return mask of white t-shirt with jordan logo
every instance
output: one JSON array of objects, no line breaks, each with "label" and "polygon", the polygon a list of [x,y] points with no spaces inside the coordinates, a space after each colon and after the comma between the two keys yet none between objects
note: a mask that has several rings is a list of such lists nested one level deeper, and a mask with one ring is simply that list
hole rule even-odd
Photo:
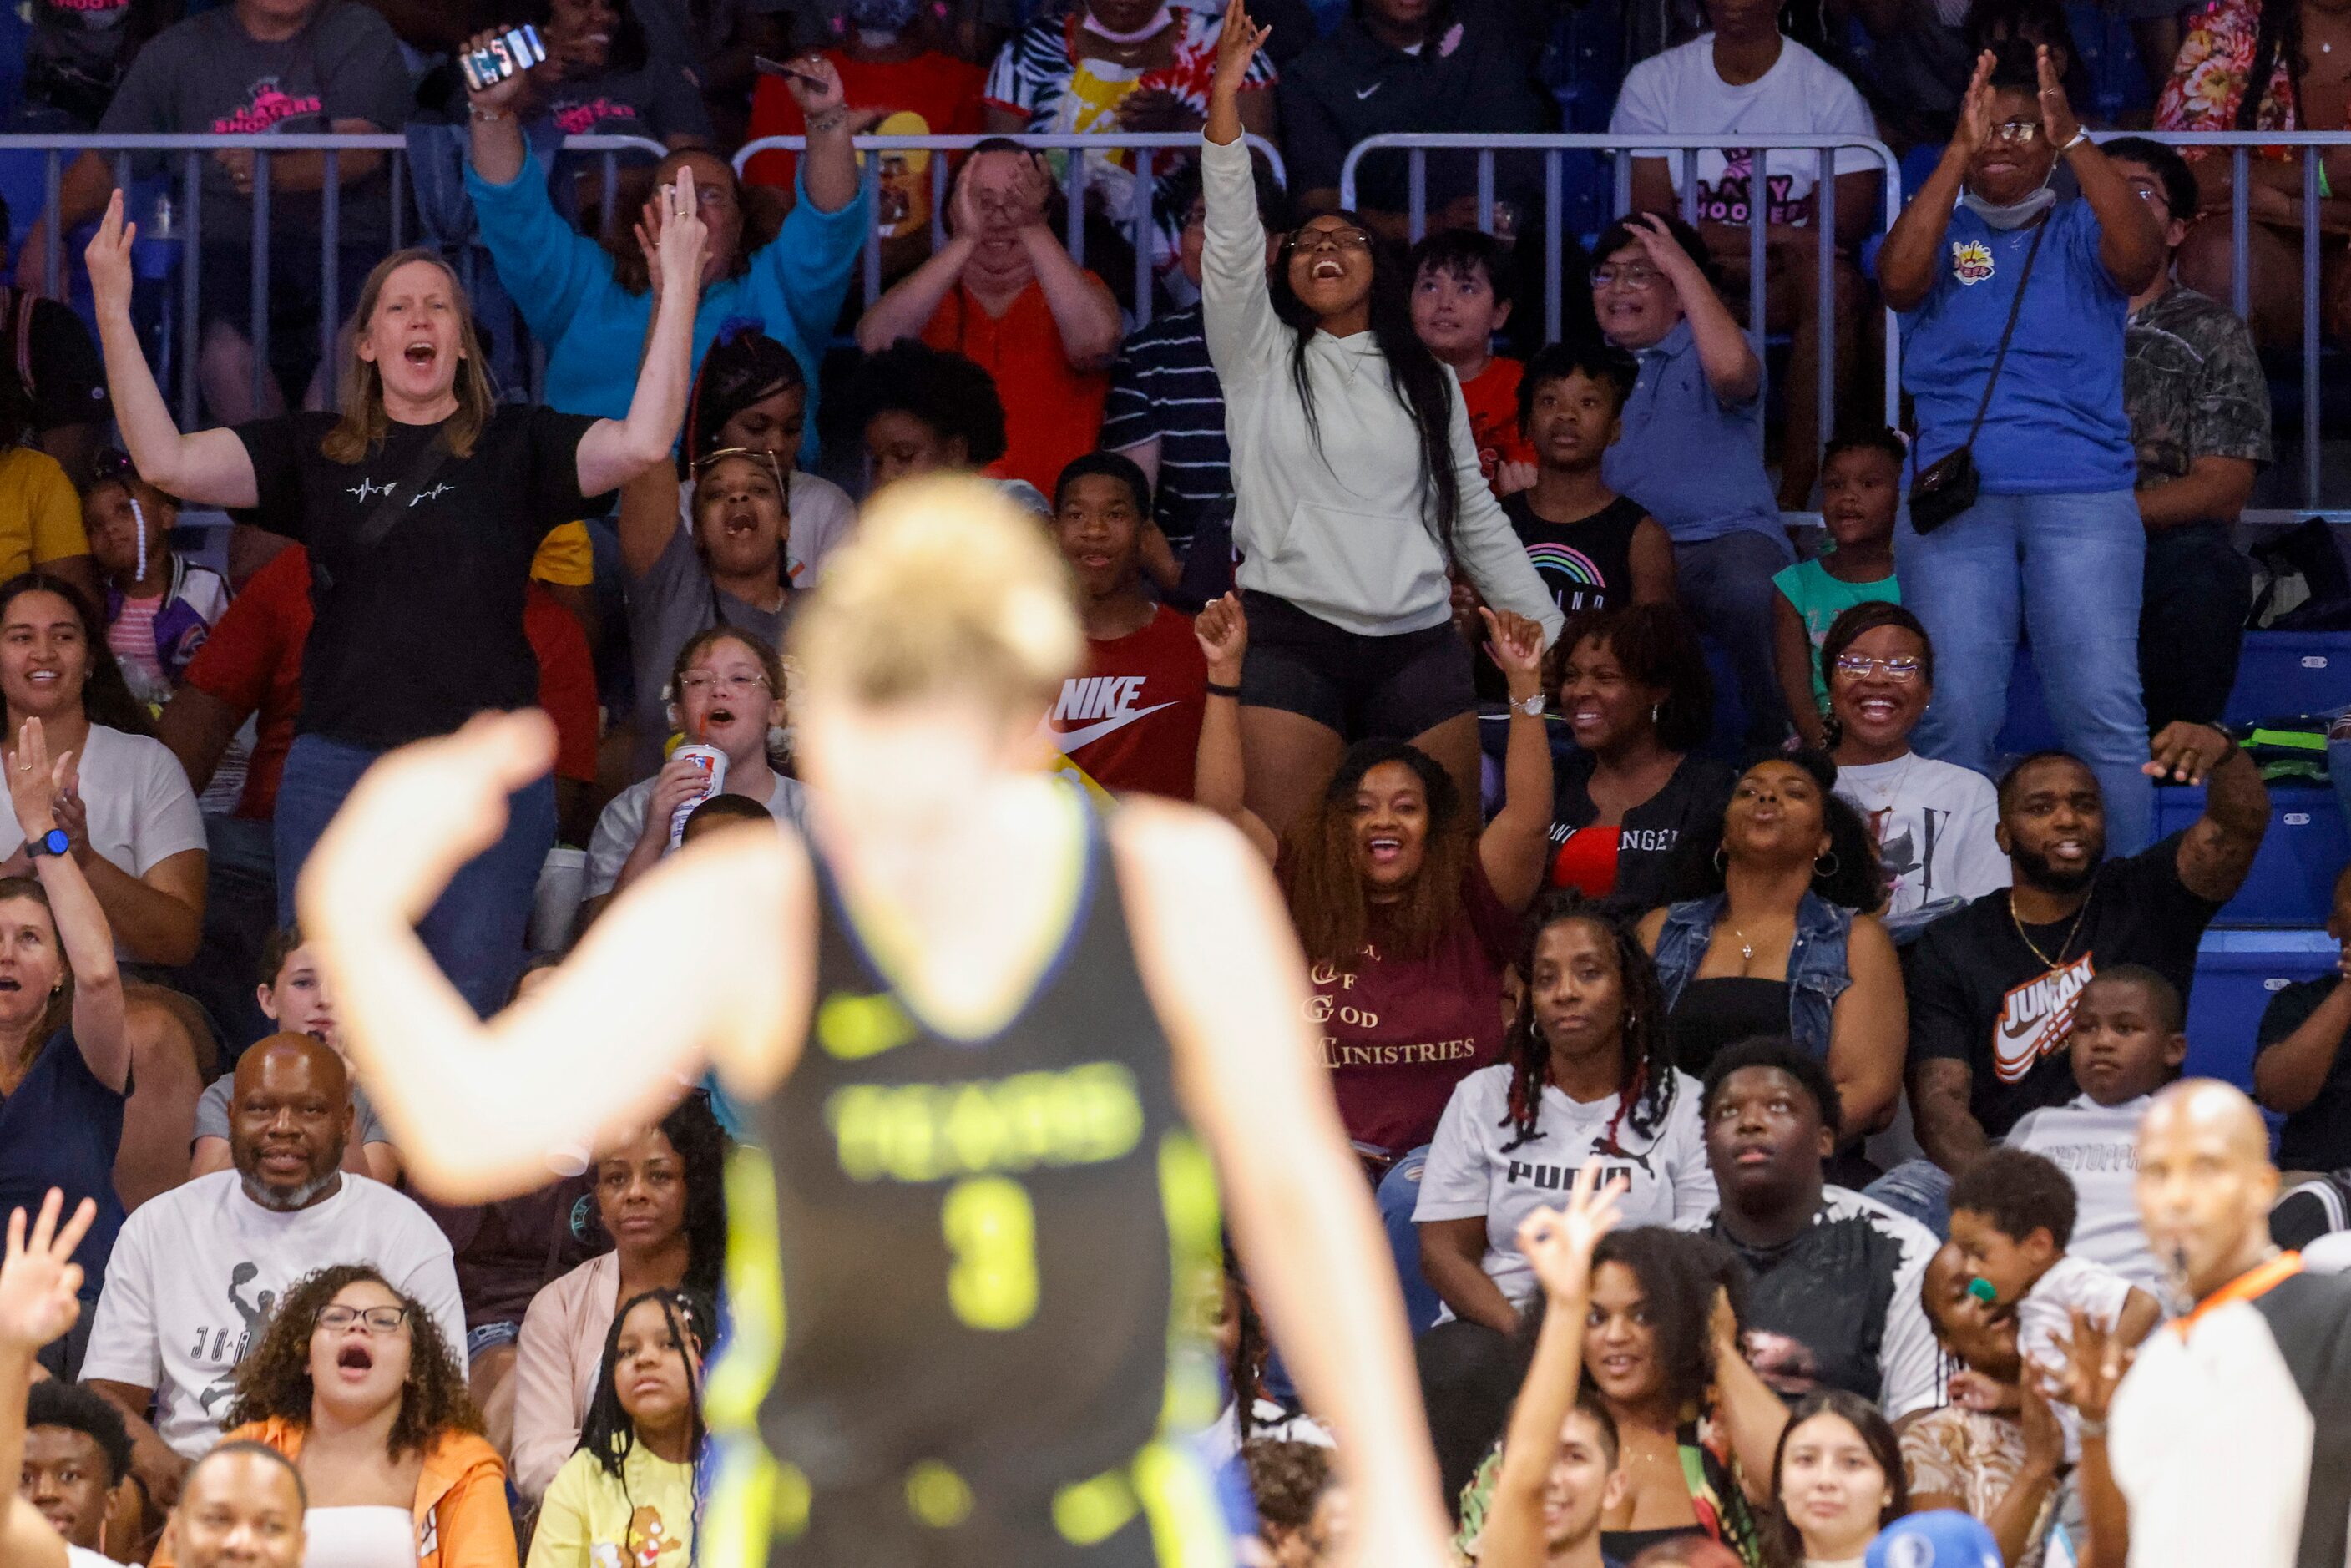
[{"label": "white t-shirt with jordan logo", "polygon": [[466,1324],[448,1239],[419,1206],[390,1186],[345,1172],[338,1193],[309,1207],[281,1214],[248,1198],[234,1170],[202,1176],[140,1207],[124,1225],[110,1259],[81,1376],[155,1390],[157,1433],[177,1453],[193,1459],[214,1447],[232,1397],[235,1368],[255,1344],[275,1302],[297,1281],[321,1268],[364,1262],[431,1312],[463,1370]]},{"label": "white t-shirt with jordan logo", "polygon": [[1619,1208],[1620,1224],[1696,1227],[1717,1207],[1717,1189],[1706,1155],[1699,1110],[1700,1084],[1687,1073],[1673,1072],[1671,1101],[1655,1135],[1644,1135],[1620,1120],[1612,1146],[1607,1133],[1619,1106],[1615,1096],[1583,1104],[1552,1085],[1543,1090],[1535,1135],[1515,1148],[1505,1148],[1519,1136],[1508,1119],[1512,1067],[1505,1062],[1469,1074],[1454,1090],[1431,1144],[1414,1214],[1415,1222],[1478,1218],[1486,1219],[1487,1247],[1480,1266],[1507,1298],[1520,1302],[1534,1294],[1538,1281],[1515,1241],[1518,1227],[1536,1207],[1561,1204],[1582,1166],[1595,1155],[1604,1161],[1604,1180],[1624,1175],[1630,1185]]}]

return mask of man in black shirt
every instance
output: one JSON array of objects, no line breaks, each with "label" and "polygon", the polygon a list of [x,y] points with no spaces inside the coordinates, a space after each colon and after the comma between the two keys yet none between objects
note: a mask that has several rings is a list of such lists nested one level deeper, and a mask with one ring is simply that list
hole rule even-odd
[{"label": "man in black shirt", "polygon": [[1922,1275],[1938,1243],[1924,1227],[1861,1194],[1824,1184],[1823,1169],[1841,1112],[1837,1092],[1823,1063],[1782,1038],[1742,1041],[1719,1053],[1707,1074],[1700,1104],[1708,1158],[1721,1202],[1705,1229],[1740,1256],[1752,1275],[1745,1327],[1746,1353],[1760,1375],[1791,1399],[1823,1385],[1844,1388],[1880,1406],[1890,1420],[1938,1404],[1938,1354],[1923,1309]]},{"label": "man in black shirt", "polygon": [[2335,974],[2289,985],[2271,998],[2259,1026],[2253,1072],[2254,1090],[2263,1109],[2286,1115],[2277,1151],[2278,1165],[2293,1172],[2331,1172],[2351,1167],[2351,1061],[2340,1052],[2351,1025],[2351,866],[2346,866],[2335,883],[2327,932],[2342,945]]},{"label": "man in black shirt", "polygon": [[1930,925],[1915,945],[1907,971],[1910,1020],[1909,1090],[1919,1145],[1942,1171],[1959,1174],[2029,1111],[2063,1103],[2077,1092],[2068,1059],[2074,1000],[2099,970],[2127,963],[2146,965],[2189,994],[2203,930],[2246,878],[2268,822],[2268,797],[2256,767],[2225,735],[2183,721],[2155,737],[2146,771],[2158,779],[2207,786],[2206,810],[2195,824],[2131,858],[2106,862],[2105,807],[2097,781],[2085,763],[2061,751],[2036,754],[2017,764],[2000,783],[1998,841],[2011,861],[2013,883]]}]

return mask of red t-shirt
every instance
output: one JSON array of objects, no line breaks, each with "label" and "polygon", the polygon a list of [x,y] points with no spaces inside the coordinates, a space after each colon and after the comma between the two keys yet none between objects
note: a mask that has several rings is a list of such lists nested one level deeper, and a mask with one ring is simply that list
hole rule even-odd
[{"label": "red t-shirt", "polygon": [[[945,135],[979,134],[986,128],[982,92],[987,76],[985,68],[932,50],[906,61],[882,63],[856,60],[838,48],[820,51],[840,73],[847,108],[911,115],[918,121],[875,127],[876,134]],[[781,78],[761,74],[753,95],[749,129],[751,139],[803,135],[805,118]],[[783,150],[757,153],[743,172],[746,183],[789,188],[794,184],[798,155]],[[883,183],[891,185],[892,162],[905,157],[906,173],[921,177],[921,221],[927,225],[929,213],[927,154],[886,154]]]},{"label": "red t-shirt", "polygon": [[[301,661],[313,617],[310,567],[303,546],[280,549],[233,601],[184,674],[183,682],[222,701],[236,713],[257,715],[256,739],[236,816],[269,821],[299,709]],[[593,666],[584,631],[572,614],[534,580],[526,590],[525,631],[540,664],[539,703],[556,722],[559,737],[557,777],[593,783],[597,771],[598,700]]]},{"label": "red t-shirt", "polygon": [[1382,958],[1376,935],[1352,976],[1319,960],[1310,966],[1309,1020],[1318,1026],[1339,1109],[1350,1138],[1398,1155],[1429,1143],[1455,1085],[1468,1073],[1501,1060],[1505,1042],[1501,1002],[1504,970],[1514,958],[1520,921],[1499,900],[1474,852],[1470,858],[1456,921],[1426,956],[1417,958]]},{"label": "red t-shirt", "polygon": [[1080,372],[1071,369],[1041,286],[1033,282],[1014,298],[1002,318],[992,318],[962,284],[946,297],[921,337],[930,347],[961,353],[990,371],[1005,410],[1008,447],[1005,456],[986,470],[994,477],[1024,479],[1050,497],[1066,463],[1094,449],[1109,387],[1107,371]]},{"label": "red t-shirt", "polygon": [[1188,800],[1193,795],[1194,769],[1206,698],[1207,668],[1188,616],[1163,605],[1143,628],[1121,639],[1090,640],[1087,674],[1068,678],[1049,723],[1065,755],[1100,785],[1113,791],[1141,791]]},{"label": "red t-shirt", "polygon": [[1497,354],[1479,374],[1462,384],[1463,396],[1482,472],[1491,485],[1500,461],[1533,463],[1534,451],[1520,431],[1518,400],[1523,368],[1522,361]]}]

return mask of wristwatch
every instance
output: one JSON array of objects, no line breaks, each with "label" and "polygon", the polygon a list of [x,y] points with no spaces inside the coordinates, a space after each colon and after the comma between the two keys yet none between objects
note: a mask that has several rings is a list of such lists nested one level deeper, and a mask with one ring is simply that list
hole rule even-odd
[{"label": "wristwatch", "polygon": [[1523,699],[1512,699],[1509,705],[1513,710],[1526,716],[1539,718],[1546,712],[1546,697],[1540,692]]},{"label": "wristwatch", "polygon": [[38,838],[27,839],[25,847],[29,856],[36,857],[43,856],[62,857],[70,850],[70,838],[62,829],[53,827]]}]

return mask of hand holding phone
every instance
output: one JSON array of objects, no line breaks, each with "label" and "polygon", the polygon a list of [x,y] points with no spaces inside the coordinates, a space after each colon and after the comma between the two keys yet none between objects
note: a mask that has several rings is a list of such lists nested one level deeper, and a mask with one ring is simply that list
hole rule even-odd
[{"label": "hand holding phone", "polygon": [[460,53],[458,64],[470,90],[480,94],[520,73],[546,61],[549,54],[534,25],[524,24],[517,26],[478,36]]}]

